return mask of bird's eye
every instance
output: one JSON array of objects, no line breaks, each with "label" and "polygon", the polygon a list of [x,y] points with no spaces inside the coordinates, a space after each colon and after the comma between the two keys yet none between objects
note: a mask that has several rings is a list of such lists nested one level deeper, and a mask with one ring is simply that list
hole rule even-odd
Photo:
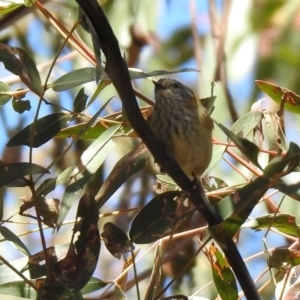
[{"label": "bird's eye", "polygon": [[176,89],[179,88],[179,87],[178,83],[174,83],[173,82],[172,87]]}]

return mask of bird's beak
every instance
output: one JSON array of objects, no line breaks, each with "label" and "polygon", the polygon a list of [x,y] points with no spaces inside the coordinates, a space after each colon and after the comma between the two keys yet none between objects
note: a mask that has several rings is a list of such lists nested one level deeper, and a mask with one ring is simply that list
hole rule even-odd
[{"label": "bird's beak", "polygon": [[156,83],[156,81],[152,79],[152,83],[156,86],[158,86],[159,85],[157,81]]},{"label": "bird's beak", "polygon": [[155,87],[155,92],[158,90],[163,88],[163,86],[159,83],[156,81],[152,80],[153,83]]}]

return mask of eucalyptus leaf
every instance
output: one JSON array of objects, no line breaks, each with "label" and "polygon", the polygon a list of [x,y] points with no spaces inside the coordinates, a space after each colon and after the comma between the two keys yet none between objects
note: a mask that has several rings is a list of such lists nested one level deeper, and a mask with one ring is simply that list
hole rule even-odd
[{"label": "eucalyptus leaf", "polygon": [[[271,161],[268,165],[264,170],[264,176],[267,178],[271,178],[276,175],[278,178],[278,174],[281,174],[281,176],[285,175],[293,171],[299,165],[300,161],[300,149],[298,145],[292,142],[291,142],[289,146],[289,148],[284,157],[276,157],[273,159]],[[273,183],[276,185],[277,181]],[[285,169],[288,167],[290,169]]]},{"label": "eucalyptus leaf", "polygon": [[24,49],[9,46],[5,44],[0,43],[0,60],[4,65],[7,70],[11,72],[20,77],[21,81],[25,84],[34,92],[39,95],[43,94],[44,89],[41,83],[41,79],[40,78],[39,73],[34,62]]},{"label": "eucalyptus leaf", "polygon": [[288,174],[285,176],[281,177],[278,181],[274,186],[274,188],[276,188],[283,193],[284,193],[289,196],[300,201],[300,172],[293,172],[289,174]]},{"label": "eucalyptus leaf", "polygon": [[2,94],[1,93],[6,93],[11,91],[9,86],[5,83],[4,82],[0,82],[0,103],[0,107],[4,106],[12,97],[13,96]]},{"label": "eucalyptus leaf", "polygon": [[106,201],[118,190],[120,186],[124,183],[134,174],[141,170],[145,166],[146,162],[146,157],[149,153],[148,150],[144,144],[140,144],[138,147],[128,153],[119,160],[116,164],[113,169],[104,182],[101,187],[96,197],[96,201],[99,209],[103,206]]},{"label": "eucalyptus leaf", "polygon": [[78,93],[75,98],[73,107],[73,111],[77,113],[81,113],[85,108],[86,106],[86,102],[88,98],[88,94],[87,96],[84,92],[84,88],[81,88],[79,92]]},{"label": "eucalyptus leaf", "polygon": [[45,168],[36,164],[29,163],[25,162],[22,162],[18,163],[0,164],[0,186],[3,186],[17,179],[20,179],[28,175],[44,173],[48,173],[48,170]]},{"label": "eucalyptus leaf", "polygon": [[134,243],[141,244],[151,243],[171,233],[177,221],[176,215],[177,205],[175,198],[183,193],[179,191],[170,191],[160,194],[153,198],[150,202],[146,204],[133,220],[129,234],[130,238]]},{"label": "eucalyptus leaf", "polygon": [[[80,133],[81,135],[80,139],[95,139],[97,138],[108,129],[108,128],[99,122],[98,122],[88,128],[86,128],[87,123],[86,122],[63,128],[62,130],[57,133],[56,137],[61,138],[76,138]],[[83,130],[85,130],[85,131],[82,135]]]},{"label": "eucalyptus leaf", "polygon": [[283,87],[278,86],[268,82],[260,80],[255,80],[256,83],[263,92],[264,92],[270,97],[277,103],[280,104],[282,100],[284,103],[284,108],[295,113],[300,114],[300,96],[295,93],[294,92]]},{"label": "eucalyptus leaf", "polygon": [[260,111],[252,111],[254,112],[249,112],[244,115],[240,118],[232,125],[231,130],[233,133],[240,137],[245,138],[247,137],[249,133],[253,132],[254,129],[261,121],[263,117],[263,113]]},{"label": "eucalyptus leaf", "polygon": [[36,148],[39,147],[54,137],[66,124],[69,119],[69,114],[61,112],[59,113],[53,113],[39,119],[35,122],[27,126],[10,139],[6,146],[9,147],[25,145]]},{"label": "eucalyptus leaf", "polygon": [[274,151],[280,153],[284,150],[286,150],[286,143],[284,135],[282,134],[282,130],[280,120],[278,116],[274,113],[270,111],[266,110],[263,110],[263,113],[264,117],[262,121],[262,132],[263,138],[267,147],[267,150],[272,151]]},{"label": "eucalyptus leaf", "polygon": [[8,13],[13,11],[18,8],[24,4],[24,1],[22,0],[7,1],[1,0],[0,3],[0,15],[4,15]]},{"label": "eucalyptus leaf", "polygon": [[20,114],[24,113],[26,111],[30,111],[31,107],[31,104],[29,100],[21,100],[14,97],[12,103],[13,109]]},{"label": "eucalyptus leaf", "polygon": [[103,238],[105,245],[108,251],[115,257],[119,259],[120,259],[123,254],[126,253],[133,251],[134,248],[126,233],[120,228],[112,222],[108,222],[104,224],[102,234],[101,232],[101,237]]},{"label": "eucalyptus leaf", "polygon": [[176,69],[171,71],[163,70],[157,70],[149,72],[143,72],[142,70],[133,68],[129,68],[128,71],[129,69],[130,78],[133,79],[138,79],[151,77],[169,75],[178,73],[191,72],[200,72],[199,70],[192,68],[184,68]]},{"label": "eucalyptus leaf", "polygon": [[269,256],[268,259],[268,263],[271,268],[275,268],[280,269],[284,266],[286,265],[291,266],[296,266],[300,264],[299,250],[297,249],[291,249],[284,247],[276,247],[268,251]]},{"label": "eucalyptus leaf", "polygon": [[224,221],[222,223],[215,226],[211,226],[209,230],[213,237],[218,241],[225,241],[233,236],[239,229],[248,217],[258,202],[268,189],[271,185],[270,181],[262,176],[260,176],[253,181],[249,183],[232,194],[224,198],[219,202],[215,206],[215,207]]},{"label": "eucalyptus leaf", "polygon": [[59,185],[63,185],[67,183],[69,178],[69,176],[73,169],[74,168],[70,167],[66,169],[57,177],[55,178],[47,178],[36,190],[36,197],[42,196],[46,196],[46,195],[54,190]]},{"label": "eucalyptus leaf", "polygon": [[[97,123],[95,124],[96,121],[99,116],[104,110],[112,98],[110,98],[105,102],[99,110],[95,113],[91,119],[84,123],[73,126],[68,127],[62,130],[63,133],[61,135],[61,131],[55,136],[59,137],[72,137],[76,140],[83,138],[91,138],[95,139],[99,137],[105,130],[101,132],[102,131],[98,131],[99,126],[97,126]],[[89,135],[89,133],[91,130],[93,134]],[[67,136],[66,136],[66,132],[68,133]],[[95,130],[92,129],[95,127]],[[102,125],[99,127],[103,127]],[[88,137],[85,136],[87,135]]]},{"label": "eucalyptus leaf", "polygon": [[114,299],[119,300],[125,300],[127,299],[125,294],[122,289],[119,285],[115,284],[115,295],[113,296],[117,297]]},{"label": "eucalyptus leaf", "polygon": [[[99,256],[101,244],[100,243],[100,236],[98,226],[99,215],[94,197],[90,194],[85,193],[80,199],[76,216],[76,221],[74,225],[73,234],[68,251],[65,257],[54,264],[51,274],[51,284],[54,286],[62,286],[67,288],[73,292],[81,290],[90,279],[96,267]],[[74,235],[78,230],[79,233],[75,239]],[[50,281],[47,276],[46,283]]]},{"label": "eucalyptus leaf", "polygon": [[99,290],[103,288],[109,284],[109,282],[106,282],[100,279],[93,277],[91,277],[91,278],[88,282],[81,290],[81,291],[83,295],[91,293]]},{"label": "eucalyptus leaf", "polygon": [[96,69],[93,67],[88,67],[86,68],[81,68],[70,72],[62,76],[49,85],[53,90],[57,92],[67,90],[88,82],[95,81],[96,79]]},{"label": "eucalyptus leaf", "polygon": [[20,238],[15,235],[11,230],[4,226],[0,226],[0,232],[6,240],[12,242],[18,250],[26,256],[30,256],[30,252],[26,246],[20,239]]},{"label": "eucalyptus leaf", "polygon": [[[8,266],[5,264],[0,264],[0,294],[1,292],[1,288],[4,284],[9,283],[16,281],[18,281],[20,278],[18,274]],[[27,268],[26,270],[26,266],[28,263],[28,257],[23,257],[21,258],[16,260],[12,260],[10,261],[10,265],[14,267],[16,269],[23,272],[23,275],[29,278],[29,272]]]},{"label": "eucalyptus leaf", "polygon": [[65,217],[74,201],[78,199],[81,195],[84,187],[88,182],[92,176],[102,164],[109,153],[110,153],[116,144],[112,142],[111,138],[119,129],[121,125],[116,125],[111,127],[94,141],[82,155],[80,161],[79,165],[74,169],[69,178],[69,181],[62,199],[61,208],[58,219],[57,224],[57,228],[59,229]]},{"label": "eucalyptus leaf", "polygon": [[[299,164],[300,160],[300,148],[295,143],[290,143],[289,149],[285,156],[276,158],[276,161],[270,163],[264,170],[264,174],[246,185],[230,195],[226,197],[216,204],[215,207],[224,221],[220,224],[210,227],[209,229],[213,237],[214,237],[219,241],[225,240],[232,237],[246,220],[258,202],[268,189],[275,186],[280,179],[280,175],[288,172],[292,172]],[[285,170],[287,166],[289,169]]]},{"label": "eucalyptus leaf", "polygon": [[201,98],[200,101],[202,104],[207,110],[210,114],[213,112],[214,108],[215,101],[217,97],[218,96],[208,96],[210,97]]},{"label": "eucalyptus leaf", "polygon": [[[22,280],[23,281],[17,280],[19,281],[14,281],[3,284],[0,285],[0,294],[3,294],[8,295],[11,297],[21,297],[23,300],[25,296],[26,298],[27,299],[37,299],[37,291],[26,283],[26,282]],[[13,299],[15,298],[10,298]]]},{"label": "eucalyptus leaf", "polygon": [[207,176],[212,169],[214,169],[215,166],[217,166],[222,158],[227,147],[228,146],[222,145],[213,145],[213,152],[211,160],[209,165],[205,171],[203,175],[203,177]]},{"label": "eucalyptus leaf", "polygon": [[300,228],[297,226],[296,221],[296,217],[291,215],[280,213],[276,213],[278,214],[270,214],[258,217],[251,220],[244,224],[243,224],[242,228],[250,228],[254,230],[261,230],[271,228],[275,228],[279,231],[285,234],[298,238],[300,237]]},{"label": "eucalyptus leaf", "polygon": [[209,249],[208,254],[210,257],[211,264],[212,272],[214,280],[214,283],[218,291],[219,295],[222,300],[231,300],[238,299],[238,291],[235,277],[233,272],[230,266],[227,261],[222,255],[218,248],[212,244]]},{"label": "eucalyptus leaf", "polygon": [[256,166],[260,169],[261,169],[261,167],[258,162],[258,159],[259,149],[255,144],[244,138],[242,138],[238,136],[221,124],[217,122],[216,123],[222,130],[235,144],[242,153]]},{"label": "eucalyptus leaf", "polygon": [[[68,73],[59,78],[47,87],[53,88],[53,90],[57,92],[67,90],[85,83],[97,80],[96,68],[90,68],[82,68]],[[177,69],[172,71],[162,70],[157,70],[150,72],[145,72],[139,69],[129,68],[129,72],[131,79],[138,79],[159,76],[167,75],[185,72],[199,72],[199,70],[191,68],[185,68]],[[101,65],[100,70],[100,75],[99,80],[109,80],[108,76],[105,72],[103,67]]]}]

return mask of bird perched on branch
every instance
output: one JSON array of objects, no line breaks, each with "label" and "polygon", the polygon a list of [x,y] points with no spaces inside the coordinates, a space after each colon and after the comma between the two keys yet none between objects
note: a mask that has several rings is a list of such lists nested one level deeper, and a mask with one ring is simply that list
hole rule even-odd
[{"label": "bird perched on branch", "polygon": [[195,96],[191,89],[176,80],[168,78],[163,78],[158,81],[153,81],[155,88],[155,104],[152,112],[148,120],[149,125],[152,130],[176,161],[189,178],[199,178],[208,166],[210,162],[212,154],[212,138],[213,122],[207,110]]}]

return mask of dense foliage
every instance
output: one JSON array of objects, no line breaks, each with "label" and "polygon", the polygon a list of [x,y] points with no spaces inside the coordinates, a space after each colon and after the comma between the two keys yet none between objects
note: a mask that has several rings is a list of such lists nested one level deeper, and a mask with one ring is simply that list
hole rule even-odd
[{"label": "dense foliage", "polygon": [[[299,63],[298,38],[300,11],[298,1],[269,0],[237,1],[188,1],[179,3],[175,1],[106,1],[100,5],[113,30],[95,28],[94,23],[79,1],[61,1],[54,2],[42,1],[9,1],[0,1],[1,12],[0,59],[2,63],[0,84],[1,158],[0,171],[1,203],[0,294],[29,299],[80,299],[84,298],[107,299],[172,299],[196,299],[201,296],[205,299],[234,299],[259,293],[263,299],[289,299],[297,290],[299,228],[297,224],[298,217],[300,149],[298,145],[299,83]],[[151,78],[172,77],[184,82],[194,89],[215,120],[213,157],[202,182],[209,202],[202,198],[206,210],[214,213],[207,216],[194,200],[201,195],[201,188],[188,183],[175,172],[167,156],[166,163],[170,175],[160,175],[146,144],[157,161],[156,149],[142,127],[137,126],[131,115],[131,106],[119,87],[133,89],[126,83],[126,76],[130,76],[139,107],[138,115],[146,119],[151,112],[153,93]],[[112,65],[112,54],[119,46],[127,66],[117,82],[114,72],[122,69],[122,64]],[[245,263],[229,256],[226,249],[233,240]],[[243,265],[253,278],[255,286],[243,275]],[[108,46],[114,33],[119,42]],[[103,20],[94,9],[95,19]],[[236,265],[242,263],[241,274]]]}]

